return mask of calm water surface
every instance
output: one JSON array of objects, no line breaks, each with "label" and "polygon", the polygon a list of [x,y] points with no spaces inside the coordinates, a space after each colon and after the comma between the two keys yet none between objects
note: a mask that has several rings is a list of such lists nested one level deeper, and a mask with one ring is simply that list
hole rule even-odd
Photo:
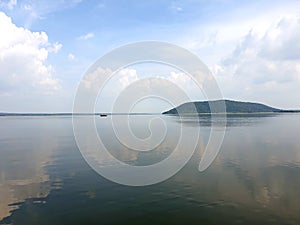
[{"label": "calm water surface", "polygon": [[[145,187],[132,187],[119,185],[105,179],[92,170],[84,160],[76,145],[73,134],[71,117],[0,117],[0,224],[128,224],[296,224],[300,224],[300,114],[295,114],[275,115],[229,116],[224,141],[220,152],[213,164],[205,171],[200,173],[198,169],[199,161],[209,134],[211,123],[216,122],[223,126],[222,121],[211,121],[209,117],[200,117],[200,123],[190,118],[180,121],[174,116],[160,116],[168,128],[167,141],[153,151],[145,153],[134,152],[124,147],[115,139],[108,118],[97,118],[97,128],[107,147],[115,157],[129,164],[144,165],[155,163],[167,157],[172,151],[178,139],[178,133],[174,132],[182,125],[189,128],[189,133],[201,128],[199,148],[185,167],[173,177],[161,183]],[[147,123],[153,116],[131,116],[132,128],[141,138],[149,136]]]}]

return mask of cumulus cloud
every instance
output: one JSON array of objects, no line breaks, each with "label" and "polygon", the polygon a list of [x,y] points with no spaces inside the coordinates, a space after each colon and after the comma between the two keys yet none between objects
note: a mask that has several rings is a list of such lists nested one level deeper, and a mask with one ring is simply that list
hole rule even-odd
[{"label": "cumulus cloud", "polygon": [[[44,17],[51,13],[56,12],[62,11],[66,9],[72,8],[76,6],[82,2],[82,0],[62,0],[50,1],[44,0],[40,0],[38,1],[25,1],[25,3],[21,4],[23,9],[29,11],[33,13],[32,15],[33,15],[39,18],[42,17]],[[15,0],[11,0],[9,1],[13,1]]]},{"label": "cumulus cloud", "polygon": [[55,43],[52,45],[51,45],[47,48],[49,52],[53,53],[57,53],[62,47],[62,44],[55,42],[57,43]]},{"label": "cumulus cloud", "polygon": [[0,59],[0,93],[18,92],[22,93],[22,91],[30,92],[32,91],[45,94],[48,93],[53,93],[61,88],[59,79],[53,78],[54,68],[46,63],[49,52],[56,52],[60,49],[62,45],[58,43],[53,44],[49,43],[47,34],[44,32],[32,32],[29,30],[21,27],[17,27],[7,15],[2,12],[0,12]]},{"label": "cumulus cloud", "polygon": [[12,10],[17,4],[17,0],[10,0],[8,3],[8,8]]},{"label": "cumulus cloud", "polygon": [[[98,94],[98,110],[103,111],[111,111],[113,102],[123,89],[127,87],[132,81],[137,79],[137,75],[136,70],[132,69],[126,68],[120,70],[115,73],[109,68],[105,68],[99,67],[94,71],[85,75],[81,82],[80,87],[78,90],[82,96],[82,103],[87,104],[93,96]],[[85,105],[82,109],[84,111],[89,107]],[[107,80],[108,76],[111,78]],[[114,75],[111,77],[109,76]]]},{"label": "cumulus cloud", "polygon": [[[206,98],[204,95],[203,83],[199,83],[199,84],[194,81],[192,77],[185,73],[177,71],[174,71],[167,75],[166,79],[172,82],[177,86],[188,96],[193,100],[206,99]],[[202,81],[204,82],[204,76]],[[198,82],[201,82],[199,79]]]},{"label": "cumulus cloud", "polygon": [[0,1],[0,8],[7,8],[11,10],[15,9],[14,8],[17,4],[17,0],[10,0],[8,1]]},{"label": "cumulus cloud", "polygon": [[264,37],[261,42],[261,48],[258,54],[262,57],[267,58],[273,60],[300,60],[300,17],[287,16],[283,18],[276,24],[267,31]]},{"label": "cumulus cloud", "polygon": [[250,99],[260,99],[264,100],[269,99],[271,104],[278,104],[278,101],[284,103],[283,97],[275,98],[269,98],[279,92],[283,96],[286,96],[281,92],[293,92],[296,100],[300,96],[300,92],[294,87],[300,84],[300,17],[285,16],[277,21],[266,29],[263,35],[257,33],[254,29],[250,30],[248,34],[244,36],[233,52],[228,56],[224,58],[220,64],[214,67],[214,71],[221,82],[226,94],[235,97],[244,97]]},{"label": "cumulus cloud", "polygon": [[119,77],[120,75],[119,81],[121,84],[122,88],[124,88],[131,84],[133,82],[137,80],[138,78],[137,73],[138,72],[134,69],[125,68],[121,70],[117,73],[118,75]]},{"label": "cumulus cloud", "polygon": [[[94,71],[86,75],[81,82],[81,88],[80,90],[83,95],[86,102],[91,95],[98,94],[97,110],[102,111],[111,111],[115,101],[118,97],[123,96],[124,102],[125,103],[129,101],[129,100],[138,96],[143,96],[152,93],[159,96],[163,93],[167,95],[176,97],[178,93],[174,92],[175,85],[179,91],[180,90],[192,99],[194,100],[203,98],[203,94],[202,91],[188,75],[180,71],[173,69],[169,69],[163,73],[157,73],[160,75],[156,75],[155,72],[148,74],[143,73],[145,68],[137,66],[137,68],[124,68],[114,73],[111,69],[99,67]],[[158,108],[153,107],[153,110],[159,110]],[[110,79],[106,80],[111,75]],[[128,98],[128,101],[125,99]]]},{"label": "cumulus cloud", "polygon": [[86,74],[84,78],[81,81],[82,86],[86,91],[98,93],[102,87],[105,83],[107,77],[114,71],[110,70],[112,69],[99,67],[99,68],[91,73]]},{"label": "cumulus cloud", "polygon": [[73,61],[75,59],[75,55],[71,53],[69,53],[68,56],[68,60]]},{"label": "cumulus cloud", "polygon": [[[118,71],[114,74],[112,70],[108,68],[102,68],[100,67],[93,72],[85,75],[84,79],[81,82],[85,90],[88,91],[92,92],[97,93],[100,91],[104,92],[104,95],[111,96],[111,97],[126,87],[130,84],[138,79],[137,73],[138,72],[134,69],[125,68]],[[111,75],[113,75],[109,80],[105,80]]]},{"label": "cumulus cloud", "polygon": [[88,33],[79,37],[80,40],[87,40],[93,38],[95,36],[94,33]]},{"label": "cumulus cloud", "polygon": [[[144,78],[151,78],[151,85],[149,85],[149,80],[146,82],[142,82],[138,85],[146,85],[139,90],[143,89],[147,92],[156,92],[150,89],[154,87],[158,87],[164,90],[167,90],[174,85],[175,85],[181,90],[187,94],[192,99],[198,99],[203,96],[201,88],[197,86],[190,76],[182,72],[175,70],[177,71],[172,71],[166,72],[165,76],[152,74],[152,76],[147,76]],[[138,74],[137,70],[132,68],[125,68],[116,73],[116,77],[118,77],[118,79],[115,83],[114,89],[121,91],[131,84],[143,78],[142,74]],[[158,82],[162,82],[160,85],[156,84]],[[157,89],[158,93],[162,91]],[[165,80],[165,82],[161,81]],[[173,84],[169,83],[172,82]]]}]

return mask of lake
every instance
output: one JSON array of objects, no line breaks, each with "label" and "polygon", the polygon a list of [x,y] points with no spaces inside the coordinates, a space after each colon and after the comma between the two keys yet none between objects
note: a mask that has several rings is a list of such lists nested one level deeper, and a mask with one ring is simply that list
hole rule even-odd
[{"label": "lake", "polygon": [[[199,162],[203,153],[203,149],[208,140],[211,125],[214,121],[209,117],[203,116],[198,121],[191,118],[182,121],[174,116],[142,115],[130,116],[132,131],[142,138],[149,136],[148,122],[154,117],[159,117],[160,122],[164,122],[168,130],[164,142],[152,151],[146,152],[138,152],[128,149],[116,139],[110,125],[110,116],[103,118],[96,118],[96,126],[100,136],[105,140],[105,145],[115,157],[130,165],[148,165],[158,162],[171,155],[178,138],[178,128],[182,126],[192,133],[200,129],[199,146],[187,164],[175,175],[163,182],[148,186],[134,187],[117,184],[100,176],[87,164],[78,148],[73,133],[72,116],[22,116],[0,117],[0,224],[57,224],[207,224],[300,224],[300,114],[259,114],[257,115],[230,115],[227,119],[226,133],[220,152],[209,168],[202,172],[198,171]],[[152,132],[160,132],[160,128],[153,124]],[[184,147],[189,148],[190,141],[186,141]],[[103,160],[103,165],[109,165],[109,161]],[[87,118],[81,116],[82,122]],[[219,121],[221,127],[225,124]]]}]

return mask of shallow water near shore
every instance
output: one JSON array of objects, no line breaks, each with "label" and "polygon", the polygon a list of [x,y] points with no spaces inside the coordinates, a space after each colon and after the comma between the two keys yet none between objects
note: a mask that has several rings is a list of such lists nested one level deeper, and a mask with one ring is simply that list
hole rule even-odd
[{"label": "shallow water near shore", "polygon": [[[0,224],[167,224],[300,224],[300,137],[300,114],[269,114],[267,115],[228,115],[226,133],[220,152],[210,167],[202,173],[198,171],[199,163],[209,136],[211,124],[225,125],[224,121],[211,121],[210,117],[200,117],[196,120],[192,117],[181,120],[176,116],[154,115],[130,115],[132,131],[142,138],[149,136],[148,122],[154,117],[159,117],[166,125],[168,129],[165,143],[153,150],[145,153],[132,151],[124,146],[115,138],[113,130],[110,126],[110,116],[96,119],[96,126],[107,147],[115,157],[131,165],[148,165],[158,162],[171,154],[178,140],[178,129],[182,126],[189,127],[189,133],[201,129],[198,147],[191,159],[179,172],[166,181],[151,186],[131,187],[114,183],[98,175],[85,161],[78,148],[73,133],[71,116],[52,116],[28,117],[16,116],[0,117]],[[127,119],[127,115],[115,115]],[[151,126],[151,132],[155,132],[155,126]],[[189,140],[184,145],[189,149]]]}]

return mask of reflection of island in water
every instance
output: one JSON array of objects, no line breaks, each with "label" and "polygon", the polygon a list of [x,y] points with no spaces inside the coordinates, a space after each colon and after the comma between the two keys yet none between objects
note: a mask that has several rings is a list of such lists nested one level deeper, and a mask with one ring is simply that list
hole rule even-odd
[{"label": "reflection of island in water", "polygon": [[213,117],[209,115],[189,115],[187,114],[183,116],[180,117],[174,116],[169,117],[176,122],[185,124],[187,126],[191,126],[210,127],[212,126],[217,127],[227,127],[227,128],[231,127],[254,126],[259,125],[268,121],[268,118],[277,117],[283,115],[279,113],[252,113],[250,114],[238,114],[214,115]]}]

